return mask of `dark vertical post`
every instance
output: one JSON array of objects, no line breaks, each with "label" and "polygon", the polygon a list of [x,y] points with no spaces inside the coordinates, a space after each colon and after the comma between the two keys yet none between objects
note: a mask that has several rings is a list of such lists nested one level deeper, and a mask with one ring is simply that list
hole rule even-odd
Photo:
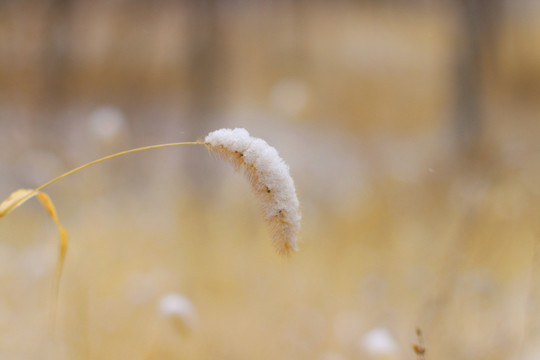
[{"label": "dark vertical post", "polygon": [[197,0],[188,2],[189,30],[188,48],[189,56],[187,72],[188,101],[190,120],[193,128],[191,130],[200,135],[200,130],[207,131],[213,116],[219,106],[220,96],[220,81],[223,75],[224,66],[223,51],[224,47],[220,23],[218,6],[226,2],[217,0]]},{"label": "dark vertical post", "polygon": [[[227,0],[187,0],[188,16],[188,60],[186,72],[187,104],[187,118],[185,135],[186,139],[195,139],[205,135],[216,127],[213,123],[215,118],[219,111],[224,91],[223,86],[226,70],[226,61],[224,52],[225,46],[224,41],[223,28],[220,17],[220,8],[229,5]],[[186,158],[187,166],[190,170],[193,188],[204,192],[209,191],[206,178],[208,163],[207,158],[202,162],[201,157],[208,154],[193,151],[193,155]]]},{"label": "dark vertical post", "polygon": [[493,62],[495,58],[496,45],[501,12],[502,0],[455,0],[458,18],[458,39],[456,52],[455,77],[455,128],[456,144],[460,153],[465,154],[473,152],[480,142],[484,117],[482,92],[485,85],[485,74],[494,71]]}]

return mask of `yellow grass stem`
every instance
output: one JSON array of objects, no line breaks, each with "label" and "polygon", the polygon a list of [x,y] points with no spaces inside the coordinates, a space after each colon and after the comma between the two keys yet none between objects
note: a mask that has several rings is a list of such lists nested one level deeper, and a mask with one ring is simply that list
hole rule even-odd
[{"label": "yellow grass stem", "polygon": [[[206,143],[199,141],[193,142],[184,142],[161,144],[141,147],[109,155],[82,165],[63,174],[51,180],[32,190],[20,189],[14,192],[5,200],[0,205],[0,218],[4,217],[14,209],[32,197],[37,195],[41,190],[61,179],[85,168],[109,159],[135,152],[166,147],[185,145],[202,145]],[[58,218],[54,221],[57,222]]]},{"label": "yellow grass stem", "polygon": [[58,228],[60,238],[59,245],[59,255],[53,288],[53,305],[52,318],[53,330],[56,314],[56,310],[58,298],[59,288],[61,278],[68,246],[68,233],[59,221],[56,210],[50,197],[41,190],[61,179],[90,166],[106,160],[140,151],[182,145],[202,145],[206,143],[199,141],[193,142],[184,142],[161,144],[141,147],[112,154],[90,162],[73,169],[51,180],[32,190],[28,189],[20,189],[14,192],[4,201],[0,205],[0,218],[5,216],[17,207],[34,196],[40,201]]},{"label": "yellow grass stem", "polygon": [[104,157],[90,162],[67,172],[49,181],[35,189],[34,191],[39,191],[49,185],[57,181],[78,171],[90,166],[101,162],[106,160],[136,152],[141,151],[160,148],[175,146],[184,145],[201,145],[205,143],[196,141],[194,142],[184,142],[161,144],[141,147],[117,153],[110,155]]},{"label": "yellow grass stem", "polygon": [[[14,192],[5,200],[0,205],[0,218],[4,217],[14,209],[32,197],[37,195],[41,190],[61,179],[85,168],[109,159],[135,152],[166,147],[184,145],[201,145],[205,144],[204,142],[197,141],[193,142],[185,142],[161,144],[141,147],[109,155],[82,165],[63,174],[51,180],[32,190],[20,189]],[[56,217],[55,222],[59,222]],[[52,204],[52,203],[49,198],[49,203]]]}]

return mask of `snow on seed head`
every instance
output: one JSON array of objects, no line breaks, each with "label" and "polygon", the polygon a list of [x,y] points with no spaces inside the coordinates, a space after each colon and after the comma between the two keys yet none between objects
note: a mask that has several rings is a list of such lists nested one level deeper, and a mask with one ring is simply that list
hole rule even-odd
[{"label": "snow on seed head", "polygon": [[277,250],[281,254],[289,254],[297,249],[297,241],[301,217],[294,184],[289,172],[289,168],[274,148],[261,139],[253,137],[244,129],[221,129],[210,133],[205,139],[205,143],[209,149],[234,165],[235,169],[240,170],[246,175],[255,193],[261,202],[265,218],[270,227],[273,240]]}]

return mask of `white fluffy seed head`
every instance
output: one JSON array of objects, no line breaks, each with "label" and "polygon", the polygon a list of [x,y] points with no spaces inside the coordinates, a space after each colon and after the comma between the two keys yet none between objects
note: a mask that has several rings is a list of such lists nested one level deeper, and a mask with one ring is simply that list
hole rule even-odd
[{"label": "white fluffy seed head", "polygon": [[398,350],[398,346],[394,339],[392,335],[387,329],[382,327],[379,327],[371,330],[362,337],[359,341],[359,345],[366,351],[372,355],[378,357],[390,357],[396,354]]},{"label": "white fluffy seed head", "polygon": [[246,130],[241,128],[234,129],[222,129],[209,133],[205,139],[205,143],[210,150],[216,153],[226,160],[232,163],[237,170],[241,170],[248,178],[255,193],[260,199],[265,217],[270,226],[274,243],[278,252],[287,255],[297,250],[297,241],[301,217],[299,209],[299,203],[296,193],[294,183],[289,172],[289,168],[274,148],[261,139],[250,136]]},{"label": "white fluffy seed head", "polygon": [[169,319],[179,327],[183,332],[190,332],[197,328],[198,324],[198,317],[195,308],[190,300],[186,297],[177,293],[171,293],[163,296],[159,301],[158,306],[158,310],[161,315]]}]

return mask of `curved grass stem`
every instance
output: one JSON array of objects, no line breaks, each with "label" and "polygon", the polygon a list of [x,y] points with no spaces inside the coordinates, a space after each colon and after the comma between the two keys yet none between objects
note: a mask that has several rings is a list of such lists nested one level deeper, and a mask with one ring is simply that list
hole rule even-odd
[{"label": "curved grass stem", "polygon": [[23,196],[19,197],[16,201],[11,202],[9,205],[2,209],[2,216],[6,215],[16,207],[23,203],[30,198],[34,196],[40,191],[46,187],[72,174],[90,166],[106,160],[136,152],[153,149],[183,145],[203,145],[206,143],[199,141],[192,142],[184,142],[160,144],[136,148],[120,152],[97,159],[73,169],[49,181],[30,191]]},{"label": "curved grass stem", "polygon": [[101,162],[106,160],[136,152],[153,149],[176,146],[185,145],[204,145],[204,142],[196,141],[194,142],[182,142],[162,144],[141,147],[128,150],[109,155],[82,165],[67,172],[45,183],[33,190],[33,192],[29,194],[24,198],[20,200],[23,201],[28,197],[33,195],[44,188],[61,179],[72,174],[90,166]]},{"label": "curved grass stem", "polygon": [[53,332],[55,327],[56,309],[57,308],[59,288],[69,241],[68,234],[64,227],[60,223],[54,206],[52,201],[47,194],[41,191],[46,187],[72,174],[90,166],[106,160],[136,152],[153,149],[183,145],[203,145],[206,143],[199,141],[193,142],[182,142],[162,144],[141,147],[120,152],[97,159],[73,169],[47,182],[32,190],[26,189],[20,189],[11,194],[10,197],[0,204],[0,217],[4,216],[33,196],[37,196],[57,226],[60,235],[59,254],[53,289],[53,306],[51,314],[51,320]]}]

